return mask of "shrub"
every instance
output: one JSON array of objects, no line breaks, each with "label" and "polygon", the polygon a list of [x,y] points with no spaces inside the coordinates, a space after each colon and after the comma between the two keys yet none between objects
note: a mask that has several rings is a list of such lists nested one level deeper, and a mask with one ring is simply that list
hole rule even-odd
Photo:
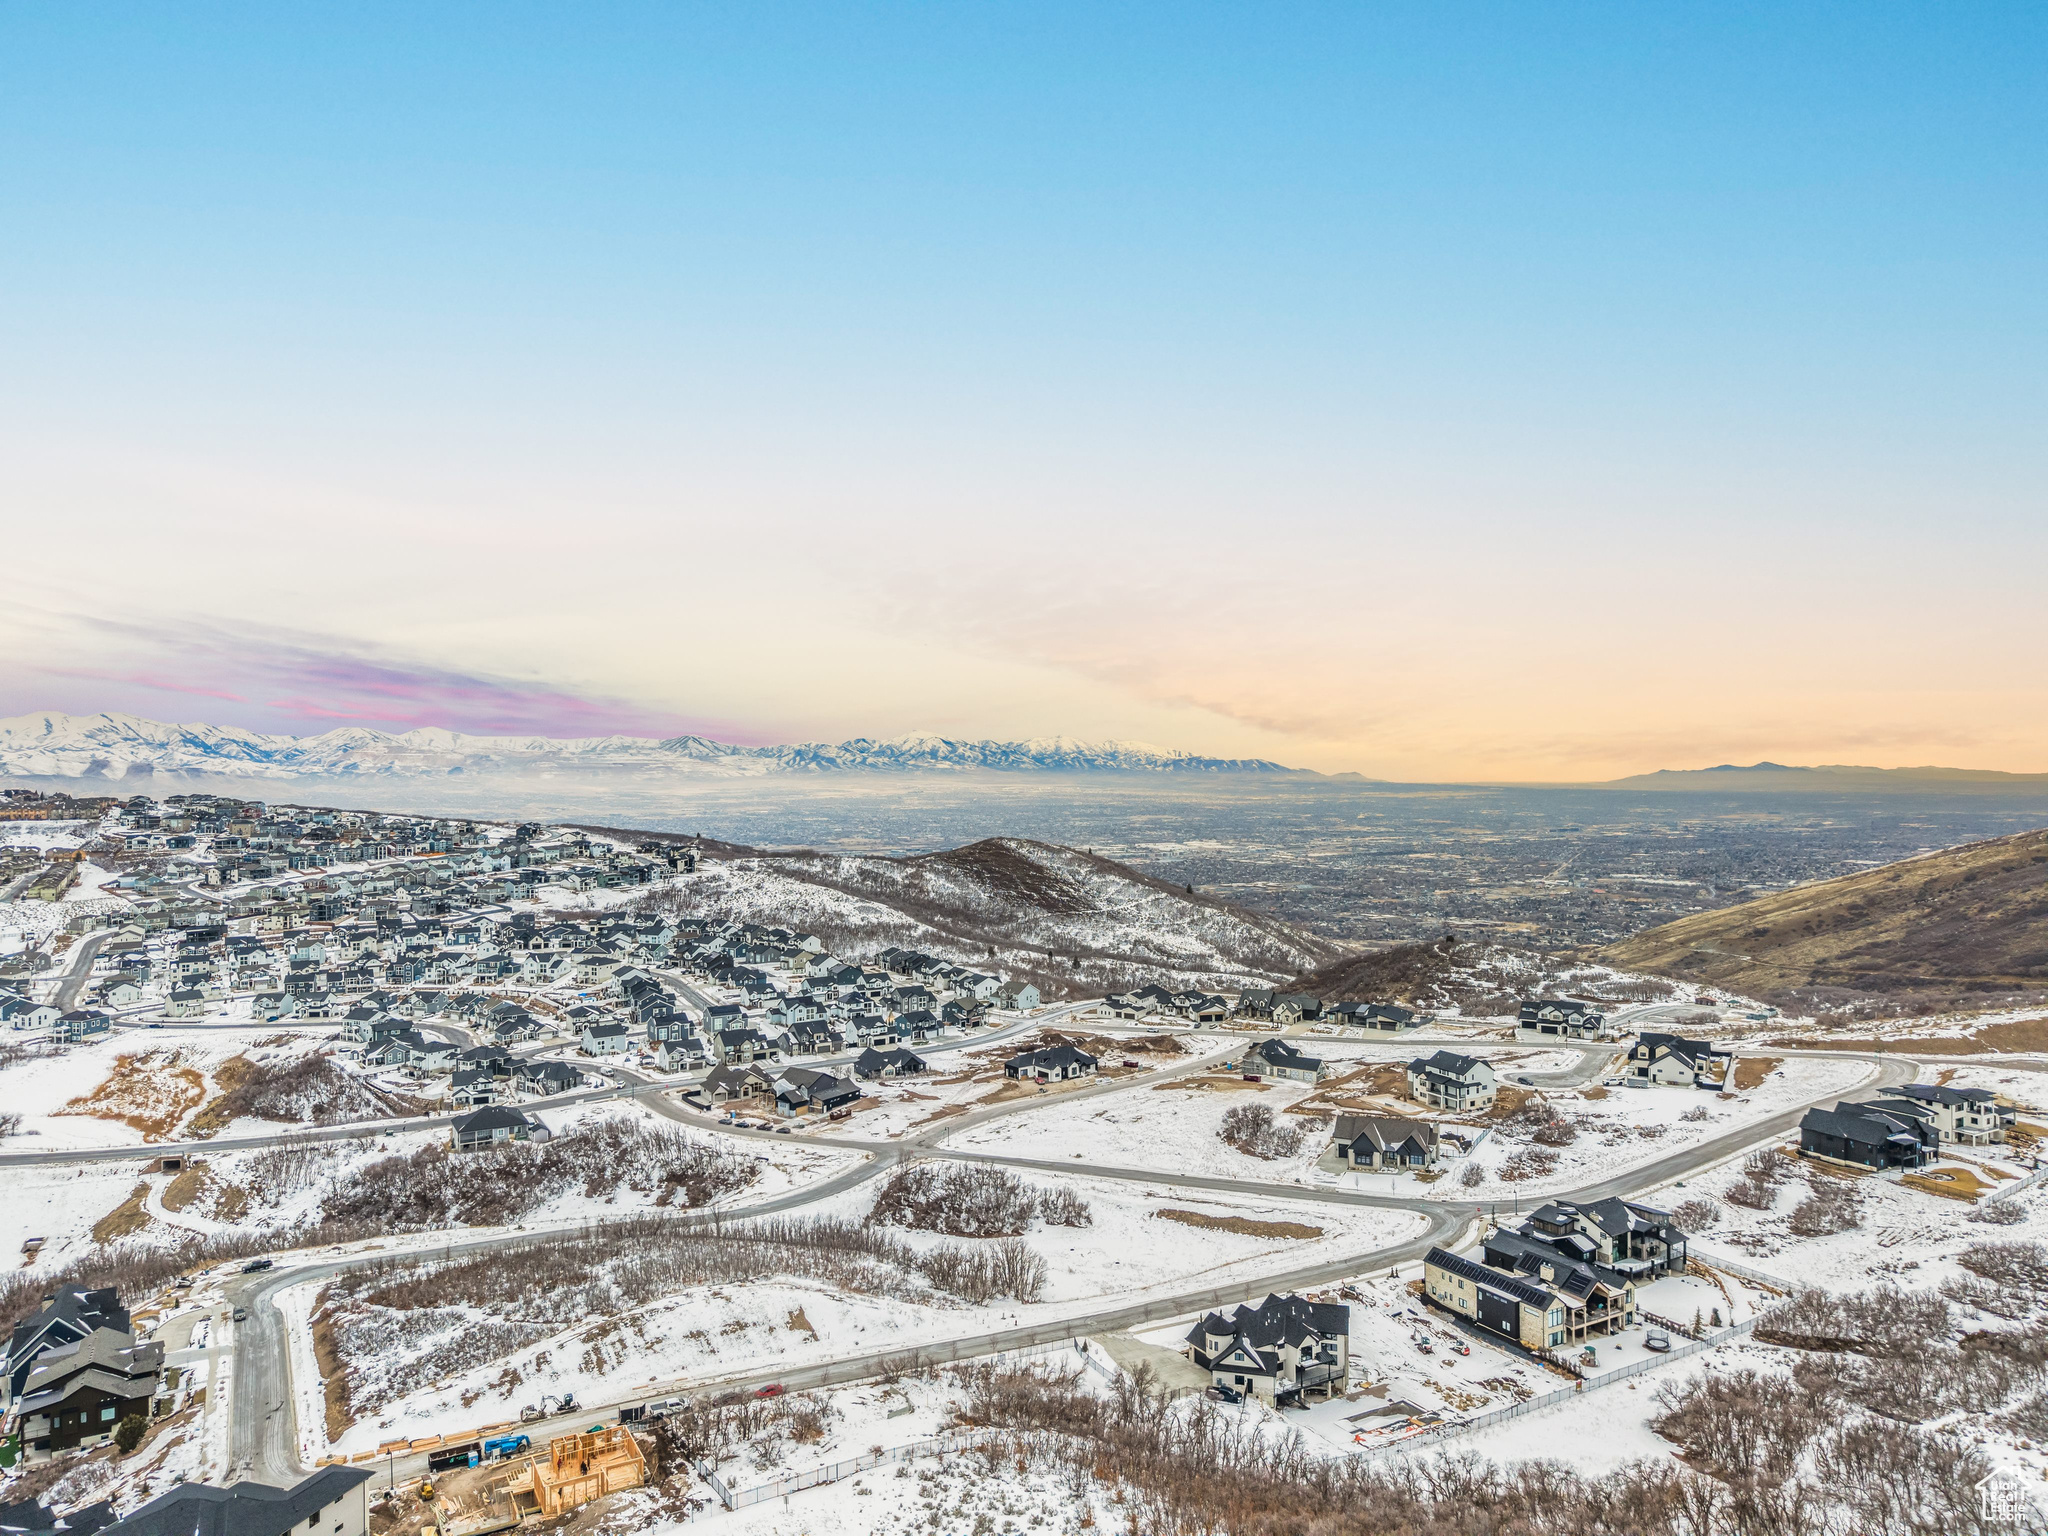
[{"label": "shrub", "polygon": [[1709,1199],[1695,1198],[1681,1203],[1672,1210],[1671,1214],[1679,1226],[1688,1232],[1706,1230],[1717,1224],[1720,1218],[1718,1206]]},{"label": "shrub", "polygon": [[1544,1149],[1531,1147],[1518,1152],[1505,1161],[1499,1169],[1498,1177],[1505,1182],[1518,1182],[1546,1175],[1555,1170],[1559,1160],[1556,1153]]},{"label": "shrub", "polygon": [[1263,1103],[1235,1106],[1224,1115],[1219,1134],[1224,1142],[1240,1152],[1261,1159],[1270,1160],[1294,1156],[1300,1149],[1305,1134],[1301,1129],[1277,1123],[1272,1109]]},{"label": "shrub", "polygon": [[1709,1111],[1703,1106],[1697,1106],[1685,1112],[1680,1116],[1681,1121],[1687,1123],[1701,1123],[1709,1120]]},{"label": "shrub", "polygon": [[1484,1171],[1477,1163],[1468,1162],[1459,1175],[1461,1185],[1467,1188],[1475,1188],[1484,1182]]},{"label": "shrub", "polygon": [[1532,1141],[1547,1147],[1557,1147],[1569,1144],[1577,1138],[1578,1130],[1569,1122],[1559,1117],[1538,1127],[1532,1134]]},{"label": "shrub", "polygon": [[420,1230],[451,1226],[512,1224],[557,1196],[575,1190],[592,1199],[624,1188],[655,1197],[655,1203],[702,1206],[757,1180],[760,1165],[676,1128],[622,1118],[593,1122],[541,1143],[512,1142],[475,1152],[455,1153],[440,1145],[370,1163],[323,1197],[323,1213],[330,1222],[391,1230]]},{"label": "shrub", "polygon": [[868,1218],[871,1223],[969,1237],[1015,1236],[1026,1232],[1041,1203],[1029,1185],[1010,1171],[988,1164],[919,1162],[897,1166],[885,1183]]},{"label": "shrub", "polygon": [[1063,1185],[1046,1190],[1040,1197],[1039,1206],[1040,1216],[1047,1226],[1078,1228],[1092,1226],[1092,1211],[1089,1205],[1076,1191]]},{"label": "shrub", "polygon": [[1725,1197],[1729,1203],[1757,1210],[1770,1210],[1775,1202],[1776,1188],[1769,1182],[1750,1177],[1746,1177],[1730,1188]]},{"label": "shrub", "polygon": [[121,1418],[116,1427],[113,1438],[117,1449],[123,1456],[133,1453],[141,1443],[148,1430],[148,1419],[140,1413],[131,1413]]},{"label": "shrub", "polygon": [[1861,1227],[1862,1219],[1860,1198],[1851,1187],[1832,1180],[1817,1182],[1812,1194],[1793,1209],[1787,1226],[1793,1235],[1803,1237],[1829,1235]]},{"label": "shrub", "polygon": [[1978,1205],[1966,1219],[1974,1223],[2005,1226],[2020,1224],[2026,1219],[2026,1214],[2019,1201],[2008,1199],[1987,1201]]}]

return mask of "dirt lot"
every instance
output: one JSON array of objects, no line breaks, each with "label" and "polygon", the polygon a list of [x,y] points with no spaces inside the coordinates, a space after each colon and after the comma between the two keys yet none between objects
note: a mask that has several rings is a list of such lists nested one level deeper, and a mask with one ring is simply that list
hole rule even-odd
[{"label": "dirt lot", "polygon": [[2048,1016],[1986,1026],[1966,1036],[1904,1037],[1881,1040],[1869,1037],[1824,1036],[1775,1038],[1764,1043],[1783,1047],[1813,1050],[1869,1052],[1892,1052],[1900,1055],[1937,1057],[1974,1055],[1992,1052],[2020,1054],[2048,1052]]},{"label": "dirt lot", "polygon": [[1766,1057],[1741,1057],[1734,1064],[1733,1088],[1737,1093],[1758,1087],[1781,1063],[1782,1058]]},{"label": "dirt lot", "polygon": [[178,1065],[177,1052],[149,1052],[118,1057],[111,1074],[89,1094],[74,1099],[55,1113],[107,1119],[128,1125],[149,1142],[164,1139],[206,1098],[206,1077],[194,1067]]},{"label": "dirt lot", "polygon": [[1247,1236],[1309,1240],[1320,1238],[1324,1233],[1324,1229],[1303,1224],[1283,1221],[1261,1221],[1238,1217],[1217,1217],[1203,1213],[1173,1208],[1161,1208],[1153,1213],[1156,1219],[1163,1219],[1204,1230],[1219,1230]]}]

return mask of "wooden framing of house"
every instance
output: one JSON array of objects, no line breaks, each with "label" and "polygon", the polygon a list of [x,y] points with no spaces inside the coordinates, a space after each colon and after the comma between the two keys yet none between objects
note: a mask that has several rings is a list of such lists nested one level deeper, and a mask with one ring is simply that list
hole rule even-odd
[{"label": "wooden framing of house", "polygon": [[529,1461],[529,1491],[541,1517],[550,1518],[614,1492],[642,1486],[646,1480],[646,1459],[629,1430],[620,1426],[555,1438],[544,1452]]}]

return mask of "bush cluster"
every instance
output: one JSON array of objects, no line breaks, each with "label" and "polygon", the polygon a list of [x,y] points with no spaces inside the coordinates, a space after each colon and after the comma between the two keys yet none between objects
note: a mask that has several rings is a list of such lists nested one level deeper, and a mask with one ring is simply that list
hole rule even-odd
[{"label": "bush cluster", "polygon": [[1219,1134],[1225,1143],[1245,1155],[1267,1160],[1287,1158],[1298,1154],[1305,1138],[1305,1130],[1278,1122],[1271,1107],[1262,1103],[1235,1106],[1223,1116]]}]

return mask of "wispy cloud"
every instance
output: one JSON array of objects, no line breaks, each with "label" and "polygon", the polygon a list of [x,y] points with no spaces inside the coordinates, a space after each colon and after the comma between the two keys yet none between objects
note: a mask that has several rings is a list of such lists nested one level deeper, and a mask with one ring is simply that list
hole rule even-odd
[{"label": "wispy cloud", "polygon": [[664,736],[695,732],[731,739],[748,735],[725,722],[695,718],[545,679],[526,679],[442,666],[341,637],[278,628],[181,619],[143,620],[79,616],[71,622],[117,659],[114,665],[32,667],[37,675],[95,684],[119,697],[91,707],[145,708],[149,693],[206,698],[236,705],[231,724],[296,733],[353,723],[384,730],[440,727],[469,734],[565,737],[607,735]]}]

